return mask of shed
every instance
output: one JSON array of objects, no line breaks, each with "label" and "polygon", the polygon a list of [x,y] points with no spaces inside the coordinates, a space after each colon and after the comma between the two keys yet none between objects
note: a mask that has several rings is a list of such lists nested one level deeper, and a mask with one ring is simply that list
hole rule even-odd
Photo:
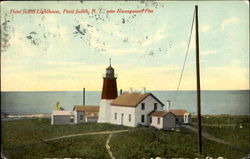
[{"label": "shed", "polygon": [[176,116],[176,123],[179,124],[187,124],[191,123],[191,115],[187,110],[183,109],[172,109],[168,111],[172,113]]},{"label": "shed", "polygon": [[74,113],[72,111],[60,110],[55,110],[57,111],[53,111],[51,115],[51,124],[54,125],[70,124],[72,124],[74,121]]},{"label": "shed", "polygon": [[173,113],[164,111],[155,111],[149,114],[150,118],[150,126],[153,126],[159,129],[162,129],[167,130],[173,128],[177,127],[176,126],[176,117]]},{"label": "shed", "polygon": [[100,107],[98,106],[90,106],[76,105],[76,107],[75,105],[73,109],[75,116],[75,123],[90,123],[97,122],[98,118],[99,112]]}]

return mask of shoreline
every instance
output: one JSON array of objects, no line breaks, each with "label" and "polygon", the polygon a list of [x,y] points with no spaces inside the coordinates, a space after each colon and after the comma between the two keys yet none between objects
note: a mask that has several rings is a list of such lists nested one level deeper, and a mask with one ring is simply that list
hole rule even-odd
[{"label": "shoreline", "polygon": [[29,114],[25,115],[1,115],[1,121],[8,121],[17,120],[32,119],[48,118],[51,118],[51,115],[49,114]]},{"label": "shoreline", "polygon": [[[33,119],[37,119],[46,118],[50,119],[51,117],[51,115],[49,114],[35,114],[19,115],[3,115],[2,113],[1,117],[1,121],[9,121],[18,120]],[[250,114],[246,115],[238,115],[222,114],[203,114],[205,115],[201,115],[206,118],[213,117],[250,117]],[[192,118],[197,118],[197,115],[192,115]]]}]

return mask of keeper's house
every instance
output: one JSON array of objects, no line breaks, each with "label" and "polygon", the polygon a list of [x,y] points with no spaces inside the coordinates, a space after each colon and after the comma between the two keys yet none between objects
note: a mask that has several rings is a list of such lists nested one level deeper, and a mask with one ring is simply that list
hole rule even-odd
[{"label": "keeper's house", "polygon": [[150,117],[148,116],[151,112],[156,111],[162,111],[163,109],[164,104],[152,94],[150,93],[146,93],[143,91],[141,92],[126,92],[117,97],[111,104],[111,123],[113,124],[129,126],[135,127],[139,124],[144,125],[150,125]]}]

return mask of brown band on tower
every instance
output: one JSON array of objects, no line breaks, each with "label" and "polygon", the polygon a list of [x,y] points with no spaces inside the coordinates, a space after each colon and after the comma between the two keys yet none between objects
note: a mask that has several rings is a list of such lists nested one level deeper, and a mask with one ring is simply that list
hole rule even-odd
[{"label": "brown band on tower", "polygon": [[102,95],[101,99],[114,99],[118,96],[117,93],[117,89],[116,78],[104,78],[102,91]]}]

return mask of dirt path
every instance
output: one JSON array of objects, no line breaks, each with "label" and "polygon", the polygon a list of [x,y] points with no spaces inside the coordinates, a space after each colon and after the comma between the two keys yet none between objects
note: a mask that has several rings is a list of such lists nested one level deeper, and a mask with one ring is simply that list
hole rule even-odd
[{"label": "dirt path", "polygon": [[[230,146],[231,147],[242,151],[248,153],[250,153],[250,151],[240,147],[236,146],[235,145],[231,143],[216,137],[209,134],[205,132],[202,132],[202,136],[207,139],[212,141],[216,141],[215,142]],[[199,131],[195,128],[189,125],[184,125],[182,126],[192,131],[196,132]]]},{"label": "dirt path", "polygon": [[104,134],[119,133],[130,131],[132,130],[118,130],[116,131],[105,131],[97,132],[85,133],[75,134],[69,135],[58,137],[56,137],[48,139],[44,139],[43,141],[50,141],[62,139],[67,138],[80,136],[95,135]]},{"label": "dirt path", "polygon": [[111,159],[115,159],[115,158],[112,153],[110,149],[109,142],[112,136],[112,133],[111,133],[108,138],[106,142],[105,146]]},{"label": "dirt path", "polygon": [[109,142],[112,136],[112,134],[117,133],[119,133],[131,131],[133,130],[118,130],[116,131],[109,131],[95,132],[87,133],[75,134],[64,136],[52,138],[48,139],[42,140],[44,142],[56,140],[63,139],[67,138],[80,136],[93,135],[108,134],[110,134],[105,144],[105,146],[109,155],[111,159],[115,159],[115,158],[112,153],[110,149]]}]

